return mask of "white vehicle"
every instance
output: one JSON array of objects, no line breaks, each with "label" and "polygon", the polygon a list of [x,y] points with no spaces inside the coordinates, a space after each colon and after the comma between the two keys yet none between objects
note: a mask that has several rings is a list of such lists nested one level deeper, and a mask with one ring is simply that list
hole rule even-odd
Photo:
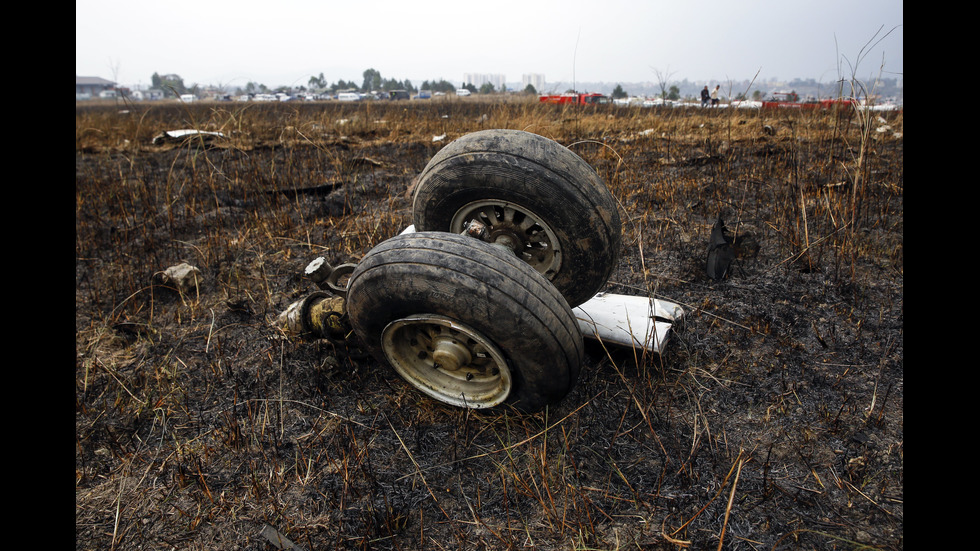
[{"label": "white vehicle", "polygon": [[644,107],[671,107],[675,106],[675,102],[671,100],[666,100],[663,98],[659,97],[655,98],[643,100],[642,105]]},{"label": "white vehicle", "polygon": [[360,95],[356,93],[352,92],[342,92],[337,95],[337,99],[340,101],[360,101]]},{"label": "white vehicle", "polygon": [[469,96],[472,94],[471,93],[468,89],[462,88],[456,90],[456,95],[459,96],[466,97],[464,96]]},{"label": "white vehicle", "polygon": [[189,103],[193,102],[197,99],[195,95],[191,94],[181,94],[178,100],[184,103]]}]

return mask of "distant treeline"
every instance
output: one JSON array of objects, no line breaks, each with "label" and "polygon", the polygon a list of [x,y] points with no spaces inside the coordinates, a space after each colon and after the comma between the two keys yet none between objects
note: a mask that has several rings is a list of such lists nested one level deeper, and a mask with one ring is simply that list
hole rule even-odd
[{"label": "distant treeline", "polygon": [[[580,92],[595,92],[611,95],[615,92],[619,95],[654,97],[668,94],[681,98],[697,98],[704,85],[711,89],[720,84],[720,95],[727,99],[762,99],[775,91],[795,91],[801,98],[862,97],[869,92],[878,97],[901,100],[903,96],[903,81],[897,78],[881,78],[874,82],[862,82],[855,88],[850,80],[834,81],[820,81],[810,78],[785,81],[773,79],[763,80],[718,80],[692,81],[686,78],[681,80],[634,82],[548,82],[539,93],[560,93],[573,89]],[[340,91],[383,92],[402,90],[413,93],[423,90],[434,92],[450,92],[457,89],[456,85],[444,79],[426,80],[417,86],[408,79],[384,78],[378,70],[370,68],[363,71],[361,81],[340,79],[330,83],[323,73],[310,77],[305,85],[269,87],[265,84],[250,81],[243,87],[207,86],[223,88],[226,93],[241,93],[250,94],[284,92],[288,93],[309,92],[335,94]],[[155,72],[151,79],[152,86],[173,97],[187,93],[197,93],[206,87],[196,84],[185,86],[182,78],[177,74],[159,75]],[[526,90],[520,83],[507,83],[508,90],[520,92]],[[480,89],[481,94],[489,91]]]},{"label": "distant treeline", "polygon": [[[901,100],[903,95],[902,80],[894,78],[882,78],[876,82],[862,82],[863,90],[857,89],[853,90],[849,80],[841,82],[820,82],[812,79],[795,79],[787,81],[773,79],[765,80],[718,80],[714,79],[702,81],[678,80],[668,80],[663,88],[659,82],[626,83],[590,82],[577,83],[576,88],[582,92],[595,92],[611,95],[618,85],[629,96],[660,96],[662,92],[669,94],[673,87],[681,98],[697,98],[702,88],[707,85],[711,89],[720,84],[720,96],[729,99],[762,99],[775,91],[794,91],[803,99],[813,98],[818,99],[837,97],[863,96],[866,91],[872,91],[878,98],[889,98]],[[548,83],[546,91],[564,92],[572,83]]]}]

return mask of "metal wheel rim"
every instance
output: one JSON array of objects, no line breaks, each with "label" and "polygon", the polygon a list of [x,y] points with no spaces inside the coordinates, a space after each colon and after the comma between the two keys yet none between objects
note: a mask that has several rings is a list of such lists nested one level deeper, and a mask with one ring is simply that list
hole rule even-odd
[{"label": "metal wheel rim", "polygon": [[466,228],[470,221],[475,220],[487,227],[485,241],[506,247],[550,280],[559,272],[562,260],[558,239],[555,233],[542,218],[530,210],[511,202],[495,200],[485,200],[467,204],[456,212],[450,224],[450,231],[459,234]]},{"label": "metal wheel rim", "polygon": [[[498,405],[506,399],[512,389],[512,376],[502,353],[491,341],[475,330],[447,317],[427,314],[408,317],[390,322],[382,333],[382,348],[389,362],[406,381],[432,398],[459,407],[486,408]],[[446,365],[438,365],[441,360]]]}]

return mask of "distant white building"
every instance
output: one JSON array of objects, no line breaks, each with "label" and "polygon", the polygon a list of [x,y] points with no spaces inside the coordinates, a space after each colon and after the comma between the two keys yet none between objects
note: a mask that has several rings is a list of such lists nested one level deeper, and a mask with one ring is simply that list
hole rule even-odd
[{"label": "distant white building", "polygon": [[521,92],[529,85],[533,86],[536,91],[540,93],[545,89],[545,76],[542,74],[523,74],[522,79]]},{"label": "distant white building", "polygon": [[493,85],[495,91],[506,91],[506,82],[505,75],[501,74],[473,73],[465,73],[463,79],[463,85],[471,84],[478,89],[484,84],[488,83]]}]

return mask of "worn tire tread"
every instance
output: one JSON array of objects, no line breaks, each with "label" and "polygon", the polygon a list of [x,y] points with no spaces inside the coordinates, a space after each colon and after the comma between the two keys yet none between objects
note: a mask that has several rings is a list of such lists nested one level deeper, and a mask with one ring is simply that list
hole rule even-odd
[{"label": "worn tire tread", "polygon": [[420,175],[413,194],[413,221],[418,231],[448,231],[450,222],[456,211],[471,202],[484,199],[497,199],[510,201],[529,209],[548,220],[559,239],[563,256],[562,267],[552,281],[573,307],[585,302],[603,288],[615,267],[621,248],[621,220],[615,200],[594,169],[572,151],[547,138],[524,131],[495,129],[468,134],[450,143],[433,157]]},{"label": "worn tire tread", "polygon": [[440,232],[422,232],[397,236],[380,244],[368,253],[351,276],[348,291],[348,312],[355,331],[375,357],[386,362],[381,345],[381,334],[387,324],[408,315],[426,313],[444,315],[474,327],[493,340],[504,353],[513,371],[517,371],[514,391],[505,404],[527,411],[535,411],[564,397],[576,383],[584,355],[584,344],[575,317],[563,296],[541,275],[528,265],[497,247],[471,238]]}]

